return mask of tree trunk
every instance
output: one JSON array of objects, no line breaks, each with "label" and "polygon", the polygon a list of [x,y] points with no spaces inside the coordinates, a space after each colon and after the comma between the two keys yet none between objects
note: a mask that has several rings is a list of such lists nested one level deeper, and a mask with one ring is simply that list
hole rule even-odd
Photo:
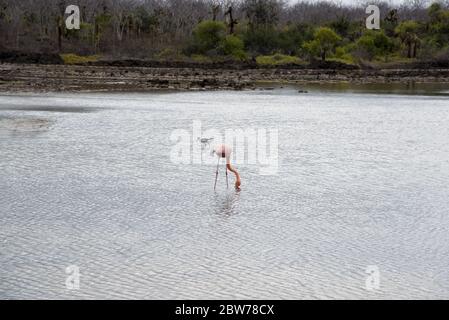
[{"label": "tree trunk", "polygon": [[212,16],[213,14],[212,20],[215,21],[217,20],[217,16],[220,8],[217,4],[216,6],[213,6],[212,9]]},{"label": "tree trunk", "polygon": [[57,18],[57,27],[58,35],[57,33],[58,39],[58,52],[61,52],[62,50],[62,41],[64,29],[64,18],[65,10],[64,1],[60,0],[59,5],[59,14]]},{"label": "tree trunk", "polygon": [[407,56],[408,58],[412,58],[412,44],[410,41],[407,45],[408,47],[408,51]]},{"label": "tree trunk", "polygon": [[62,17],[58,17],[58,52],[61,52],[62,50],[62,44],[63,28],[62,23],[63,25],[63,19]]},{"label": "tree trunk", "polygon": [[232,5],[225,14],[226,15],[224,16],[229,15],[229,24],[228,22],[229,30],[229,34],[234,34],[234,28],[237,23],[237,20],[233,18],[233,12]]},{"label": "tree trunk", "polygon": [[415,42],[414,41],[413,46],[412,58],[416,58],[417,54],[417,42]]},{"label": "tree trunk", "polygon": [[322,50],[321,55],[321,59],[324,63],[326,59],[326,50]]}]

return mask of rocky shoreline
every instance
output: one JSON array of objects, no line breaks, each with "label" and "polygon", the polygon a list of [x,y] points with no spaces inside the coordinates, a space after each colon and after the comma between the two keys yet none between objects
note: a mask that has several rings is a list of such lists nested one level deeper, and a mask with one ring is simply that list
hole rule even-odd
[{"label": "rocky shoreline", "polygon": [[194,67],[173,68],[167,67],[128,67],[110,66],[18,64],[0,63],[0,91],[5,92],[89,91],[139,91],[162,90],[250,90],[255,89],[263,83],[290,83],[294,84],[315,83],[402,83],[406,82],[427,83],[449,83],[449,68],[437,69],[399,69],[365,70],[361,69],[351,70],[323,69],[264,68],[238,70],[221,68],[217,69]]}]

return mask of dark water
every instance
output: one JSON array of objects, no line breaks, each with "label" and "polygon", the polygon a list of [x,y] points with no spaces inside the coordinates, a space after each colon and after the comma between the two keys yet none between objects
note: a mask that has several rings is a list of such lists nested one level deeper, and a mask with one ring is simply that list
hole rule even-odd
[{"label": "dark water", "polygon": [[[0,102],[0,298],[175,298],[265,298],[269,299],[336,298],[449,298],[449,90],[447,86],[417,87],[336,87],[310,86],[306,95],[293,88],[246,92],[201,92],[144,94],[130,93],[98,94],[1,95]],[[177,129],[191,130],[193,120],[200,120],[204,128],[277,128],[279,132],[279,169],[276,175],[260,175],[258,165],[238,164],[242,179],[242,191],[226,189],[223,175],[219,178],[217,192],[213,191],[214,165],[178,165],[169,160],[173,144],[169,136]],[[78,266],[81,274],[79,290],[67,290],[65,268],[70,265]],[[380,270],[380,287],[372,292],[365,288],[366,268],[374,265]]]}]

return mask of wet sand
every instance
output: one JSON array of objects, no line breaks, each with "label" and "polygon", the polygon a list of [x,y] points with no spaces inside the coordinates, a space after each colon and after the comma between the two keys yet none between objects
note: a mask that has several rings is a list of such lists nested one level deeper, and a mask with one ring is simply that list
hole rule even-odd
[{"label": "wet sand", "polygon": [[52,125],[52,121],[48,119],[30,116],[14,116],[16,117],[2,116],[0,114],[0,134],[7,132],[11,133],[20,132],[35,132],[44,131],[48,130],[51,125]]}]

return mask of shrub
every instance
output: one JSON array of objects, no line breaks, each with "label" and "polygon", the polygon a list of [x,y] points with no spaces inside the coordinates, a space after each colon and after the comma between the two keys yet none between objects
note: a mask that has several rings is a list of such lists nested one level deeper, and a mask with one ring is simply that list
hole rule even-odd
[{"label": "shrub", "polygon": [[81,56],[74,54],[60,54],[61,58],[63,59],[64,63],[69,65],[76,64],[83,64],[91,62],[96,62],[102,57],[98,55],[85,56]]},{"label": "shrub", "polygon": [[225,34],[226,27],[224,23],[216,21],[207,20],[199,23],[196,27],[193,32],[194,38],[194,48],[200,53],[204,53],[210,50],[217,49],[224,38]]},{"label": "shrub", "polygon": [[275,55],[259,56],[256,59],[257,64],[267,66],[273,66],[289,64],[303,64],[303,61],[297,57],[280,54],[273,54]]},{"label": "shrub", "polygon": [[171,48],[166,48],[162,50],[157,54],[156,53],[156,58],[164,60],[182,60],[186,57],[179,52]]},{"label": "shrub", "polygon": [[341,37],[335,33],[332,29],[325,27],[321,27],[316,30],[314,36],[314,40],[304,43],[303,48],[309,53],[311,57],[318,55],[320,55],[322,61],[325,61],[327,54],[332,52],[332,51],[336,46],[339,41],[341,41]]},{"label": "shrub", "polygon": [[262,27],[254,28],[249,28],[244,34],[244,40],[245,46],[249,52],[254,53],[269,54],[273,52],[278,47],[278,43],[279,39],[278,36],[278,32],[272,27]]},{"label": "shrub", "polygon": [[204,55],[198,54],[193,54],[191,57],[193,61],[200,63],[210,63],[214,61],[209,57]]},{"label": "shrub", "polygon": [[335,52],[333,60],[335,61],[342,62],[348,64],[353,64],[355,63],[354,58],[349,52],[351,51],[352,47],[351,45],[348,45],[344,47],[337,47],[335,50]]},{"label": "shrub", "polygon": [[233,35],[229,35],[225,37],[225,38],[222,42],[221,46],[222,52],[226,55],[230,55],[237,59],[242,60],[246,59],[246,54],[244,50],[244,45],[243,41],[239,38]]},{"label": "shrub", "polygon": [[385,58],[385,61],[387,61],[387,56],[391,54],[394,48],[394,42],[388,37],[387,37],[383,31],[368,31],[358,39],[355,45],[353,52],[357,57],[364,59],[371,60],[377,56],[381,56]]},{"label": "shrub", "polygon": [[404,21],[396,27],[395,31],[398,36],[406,47],[407,49],[407,58],[415,58],[417,54],[417,49],[419,45],[420,41],[418,34],[419,28],[420,26],[418,22],[414,21]]}]

